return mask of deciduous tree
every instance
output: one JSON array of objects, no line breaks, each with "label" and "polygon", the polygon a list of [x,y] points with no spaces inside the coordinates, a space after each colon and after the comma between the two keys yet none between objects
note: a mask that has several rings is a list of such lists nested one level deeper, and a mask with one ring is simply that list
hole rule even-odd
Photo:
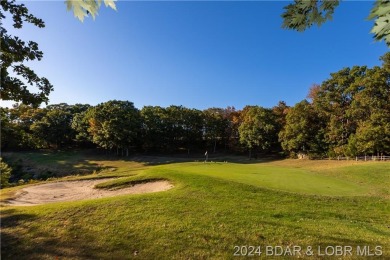
[{"label": "deciduous tree", "polygon": [[[49,94],[54,89],[46,77],[39,77],[31,68],[26,65],[27,61],[41,60],[43,56],[43,52],[39,50],[37,42],[31,41],[26,42],[18,37],[8,34],[2,23],[0,23],[1,53],[1,80],[0,85],[1,99],[6,100],[19,101],[23,103],[37,107],[43,102],[47,103]],[[17,29],[21,29],[25,22],[41,28],[45,26],[44,22],[30,13],[24,4],[20,4],[13,0],[2,0],[0,6],[0,20],[5,19],[7,14],[12,16],[13,22],[13,27]],[[29,87],[35,87],[39,91],[36,93],[32,92]]]},{"label": "deciduous tree", "polygon": [[309,95],[311,96],[314,107],[324,121],[327,122],[327,126],[325,138],[330,147],[332,153],[336,155],[341,155],[345,154],[347,144],[350,135],[356,131],[357,123],[357,118],[352,115],[351,110],[351,105],[355,97],[359,90],[359,83],[361,78],[365,77],[367,71],[367,67],[354,66],[353,68],[345,68],[335,73],[331,73],[331,78],[323,82],[320,87],[314,88]]},{"label": "deciduous tree", "polygon": [[290,108],[286,117],[286,124],[279,134],[279,139],[284,150],[289,152],[293,156],[300,152],[311,155],[320,155],[326,151],[326,145],[324,141],[324,126],[319,116],[313,108],[313,107],[307,100],[303,100],[295,105],[296,106]]},{"label": "deciduous tree", "polygon": [[30,128],[34,136],[39,139],[43,141],[50,147],[60,148],[65,145],[71,143],[73,139],[75,134],[71,126],[73,116],[70,112],[66,107],[59,107],[53,106],[45,109],[46,113],[41,119],[36,121],[32,124]]},{"label": "deciduous tree", "polygon": [[[282,15],[283,21],[282,27],[299,31],[303,31],[314,25],[320,26],[325,22],[332,19],[333,14],[340,2],[339,0],[313,0],[309,1],[305,0],[294,0],[294,2],[284,7],[285,11]],[[374,39],[378,41],[385,40],[386,44],[390,47],[390,28],[389,24],[390,10],[390,1],[377,0],[375,3],[368,16],[368,20],[375,20],[375,23],[371,31],[374,35]]]},{"label": "deciduous tree", "polygon": [[132,102],[126,101],[121,101],[113,100],[98,105],[91,110],[91,115],[89,121],[89,132],[92,136],[92,141],[101,147],[110,150],[116,147],[118,155],[120,149],[126,153],[128,157],[130,147],[135,145],[138,136],[141,128],[141,120],[139,110],[135,108]]},{"label": "deciduous tree", "polygon": [[249,159],[251,156],[252,150],[257,149],[264,151],[268,150],[276,140],[277,133],[275,130],[275,118],[272,112],[272,110],[263,108],[258,106],[246,106],[243,110],[241,116],[242,122],[239,127],[240,142],[249,150]]},{"label": "deciduous tree", "polygon": [[210,108],[203,111],[204,121],[204,135],[207,142],[207,147],[213,147],[212,151],[215,153],[217,149],[217,143],[221,144],[222,141],[227,139],[226,133],[229,126],[229,122],[225,114],[224,109],[220,108]]},{"label": "deciduous tree", "polygon": [[169,139],[167,131],[169,126],[167,120],[168,119],[166,109],[159,106],[144,106],[140,111],[142,119],[142,126],[143,148],[146,151],[164,151],[169,144]]}]

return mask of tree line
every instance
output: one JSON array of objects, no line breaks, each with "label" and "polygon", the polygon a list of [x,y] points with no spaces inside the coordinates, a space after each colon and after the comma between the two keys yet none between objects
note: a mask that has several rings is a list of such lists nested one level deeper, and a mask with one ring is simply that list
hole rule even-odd
[{"label": "tree line", "polygon": [[343,156],[390,154],[390,52],[381,57],[383,64],[372,68],[365,66],[357,66],[345,68],[333,74],[323,84],[312,86],[306,99],[289,108],[283,100],[270,109],[259,106],[247,106],[238,111],[234,107],[220,108],[212,108],[201,110],[172,105],[168,107],[152,106],[145,106],[140,110],[134,107],[133,102],[113,100],[93,106],[86,104],[69,105],[64,103],[39,108],[23,104],[15,105],[11,108],[1,108],[2,133],[1,138],[2,150],[33,149],[45,148],[94,147],[102,148],[108,152],[126,156],[133,152],[160,153],[183,153],[192,154],[199,151],[240,153],[248,152],[250,157],[259,154],[280,154],[294,157],[301,152],[313,158]]}]

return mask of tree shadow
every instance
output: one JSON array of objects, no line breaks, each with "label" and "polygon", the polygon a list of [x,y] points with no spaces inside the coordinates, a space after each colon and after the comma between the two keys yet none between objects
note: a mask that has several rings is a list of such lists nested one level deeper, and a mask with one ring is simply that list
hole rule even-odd
[{"label": "tree shadow", "polygon": [[112,154],[106,154],[101,151],[83,150],[73,150],[55,151],[46,150],[42,151],[5,153],[4,156],[14,162],[13,169],[20,169],[15,170],[10,182],[17,182],[22,179],[24,180],[33,179],[45,180],[53,177],[55,178],[73,175],[86,175],[94,173],[98,173],[116,169],[118,167],[105,165],[105,161],[122,161],[139,163],[144,166],[151,166],[191,162],[223,163],[252,164],[266,163],[274,161],[283,160],[283,158],[272,156],[267,156],[261,155],[261,157],[249,159],[247,156],[224,153],[209,153],[207,160],[203,152],[196,151],[189,154],[183,153],[161,154],[133,154],[129,157]]},{"label": "tree shadow", "polygon": [[[275,216],[275,221],[261,221],[261,223],[272,227],[276,230],[283,228],[287,230],[297,230],[299,235],[301,231],[305,235],[301,238],[309,237],[314,238],[317,242],[310,243],[305,245],[305,241],[301,246],[308,246],[325,248],[328,246],[333,246],[337,245],[342,246],[351,246],[355,248],[358,246],[365,246],[370,245],[373,249],[376,246],[384,246],[386,243],[381,243],[380,238],[376,241],[366,237],[362,238],[353,238],[345,234],[338,234],[337,231],[331,234],[323,234],[315,229],[310,230],[298,227],[292,223],[282,221],[278,221],[279,216]],[[381,230],[376,229],[369,230],[377,235],[388,235],[388,233]],[[321,229],[321,224],[319,223],[317,228]],[[324,226],[323,229],[329,228],[328,226]]]},{"label": "tree shadow", "polygon": [[123,161],[140,163],[145,166],[150,166],[172,164],[178,163],[195,162],[218,163],[225,163],[248,164],[255,164],[266,163],[285,160],[284,158],[274,157],[263,157],[255,159],[254,158],[250,159],[244,156],[224,154],[213,154],[209,155],[207,161],[204,155],[200,154],[196,154],[189,156],[184,156],[179,154],[167,155],[162,154],[160,155],[147,155],[139,154],[127,157],[109,156],[102,156],[94,157],[94,161],[114,161],[118,160]]},{"label": "tree shadow", "polygon": [[36,151],[32,152],[3,153],[3,156],[6,160],[13,170],[11,175],[10,182],[17,182],[21,180],[26,181],[32,179],[41,180],[45,180],[49,178],[55,178],[73,175],[87,175],[93,173],[97,173],[114,168],[113,166],[106,166],[97,162],[92,161],[94,158],[79,151],[72,152],[66,151]]},{"label": "tree shadow", "polygon": [[141,163],[146,166],[162,165],[169,164],[178,163],[193,162],[198,159],[195,157],[187,157],[171,156],[173,157],[166,156],[162,156],[142,155],[136,155],[138,156],[134,156],[127,158],[123,159],[126,161],[129,161]]},{"label": "tree shadow", "polygon": [[73,237],[65,238],[53,231],[47,231],[44,227],[45,223],[40,223],[43,227],[36,228],[37,222],[42,221],[39,217],[33,214],[22,213],[14,209],[7,209],[1,211],[1,259],[60,259],[64,258],[71,259],[101,259],[103,255],[97,249],[91,242],[95,239],[92,233],[87,231],[81,232],[84,236],[81,238]]}]

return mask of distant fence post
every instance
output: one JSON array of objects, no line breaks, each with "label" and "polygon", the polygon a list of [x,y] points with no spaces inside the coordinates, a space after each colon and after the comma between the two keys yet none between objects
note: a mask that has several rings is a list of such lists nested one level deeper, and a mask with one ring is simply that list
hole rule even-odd
[{"label": "distant fence post", "polygon": [[365,154],[365,161],[367,161],[367,156]]},{"label": "distant fence post", "polygon": [[356,161],[358,161],[358,157],[356,155]]}]

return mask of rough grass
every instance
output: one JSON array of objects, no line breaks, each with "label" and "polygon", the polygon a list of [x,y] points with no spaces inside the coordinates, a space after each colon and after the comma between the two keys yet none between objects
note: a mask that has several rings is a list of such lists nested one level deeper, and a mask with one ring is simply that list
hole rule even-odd
[{"label": "rough grass", "polygon": [[[166,178],[176,186],[168,191],[158,193],[137,195],[125,195],[117,197],[75,202],[58,203],[31,207],[1,207],[2,247],[1,256],[5,259],[129,259],[224,259],[233,258],[234,245],[252,245],[257,246],[276,245],[287,246],[298,245],[302,248],[333,245],[383,247],[383,259],[390,257],[390,232],[389,223],[390,207],[388,195],[390,184],[389,163],[361,163],[350,165],[338,162],[307,161],[287,160],[262,163],[163,163],[155,166],[139,161],[105,160],[96,159],[101,164],[117,170],[98,174],[102,176],[130,176],[102,184],[102,188],[121,187],[138,180]],[[358,259],[356,254],[345,258]]]}]

